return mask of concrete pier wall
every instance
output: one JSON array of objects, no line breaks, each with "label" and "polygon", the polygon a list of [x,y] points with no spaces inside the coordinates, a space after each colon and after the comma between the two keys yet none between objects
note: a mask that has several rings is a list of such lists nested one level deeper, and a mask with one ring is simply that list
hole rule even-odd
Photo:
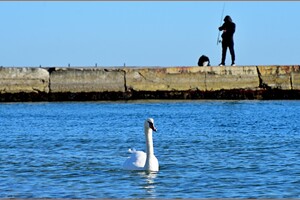
[{"label": "concrete pier wall", "polygon": [[102,100],[123,100],[146,99],[300,99],[300,66],[220,66],[198,67],[156,67],[96,68],[81,67],[71,68],[49,67],[49,68],[11,67],[4,67],[0,68],[0,101],[4,102],[11,101],[79,101]]},{"label": "concrete pier wall", "polygon": [[39,68],[2,68],[4,67],[0,68],[0,94],[7,93],[23,93],[21,92],[28,93],[32,93],[30,92],[37,93],[41,92],[44,93],[48,93],[49,91],[49,74],[48,70]]},{"label": "concrete pier wall", "polygon": [[94,92],[125,92],[124,81],[124,71],[119,69],[112,69],[90,68],[56,68],[50,70],[50,83],[49,88],[51,92],[56,93],[62,93],[69,92],[76,93],[87,92],[85,93]]}]

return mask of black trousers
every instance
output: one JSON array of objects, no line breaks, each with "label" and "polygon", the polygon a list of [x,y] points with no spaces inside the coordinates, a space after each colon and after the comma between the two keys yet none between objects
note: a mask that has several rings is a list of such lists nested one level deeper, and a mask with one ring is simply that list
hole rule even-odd
[{"label": "black trousers", "polygon": [[222,43],[222,59],[221,64],[225,65],[226,54],[227,52],[227,48],[229,48],[229,52],[230,50],[232,64],[235,63],[235,58],[234,45],[234,41],[229,41],[223,40]]}]

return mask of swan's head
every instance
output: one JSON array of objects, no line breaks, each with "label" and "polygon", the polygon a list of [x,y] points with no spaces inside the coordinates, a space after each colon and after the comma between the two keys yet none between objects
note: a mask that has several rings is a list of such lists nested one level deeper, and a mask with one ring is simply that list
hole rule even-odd
[{"label": "swan's head", "polygon": [[153,131],[157,131],[157,130],[154,125],[154,120],[152,118],[148,118],[145,122],[144,125],[146,129],[152,129]]}]

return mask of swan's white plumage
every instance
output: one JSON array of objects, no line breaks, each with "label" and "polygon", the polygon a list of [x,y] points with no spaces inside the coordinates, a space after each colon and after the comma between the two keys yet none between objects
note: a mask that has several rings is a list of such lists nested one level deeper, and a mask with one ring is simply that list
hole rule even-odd
[{"label": "swan's white plumage", "polygon": [[144,125],[144,129],[146,141],[146,153],[142,151],[131,150],[130,148],[129,152],[131,153],[131,156],[125,161],[123,165],[123,169],[128,170],[140,170],[155,171],[159,171],[159,166],[158,161],[154,154],[153,142],[152,135],[152,130],[156,131],[156,129],[154,126],[154,121],[151,117],[145,121]]},{"label": "swan's white plumage", "polygon": [[127,170],[144,170],[144,168],[146,161],[146,157],[147,157],[145,152],[141,151],[130,150],[128,151],[132,154],[131,155],[124,163],[123,168]]}]

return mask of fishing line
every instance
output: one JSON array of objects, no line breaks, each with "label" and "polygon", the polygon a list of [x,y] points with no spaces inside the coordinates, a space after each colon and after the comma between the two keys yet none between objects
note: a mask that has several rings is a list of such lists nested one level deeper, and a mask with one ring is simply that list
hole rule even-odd
[{"label": "fishing line", "polygon": [[[225,2],[224,2],[222,10],[220,22],[220,27],[222,24],[222,22],[225,8]],[[220,32],[222,31],[218,31],[217,44],[217,45],[221,42],[220,37]]]}]

